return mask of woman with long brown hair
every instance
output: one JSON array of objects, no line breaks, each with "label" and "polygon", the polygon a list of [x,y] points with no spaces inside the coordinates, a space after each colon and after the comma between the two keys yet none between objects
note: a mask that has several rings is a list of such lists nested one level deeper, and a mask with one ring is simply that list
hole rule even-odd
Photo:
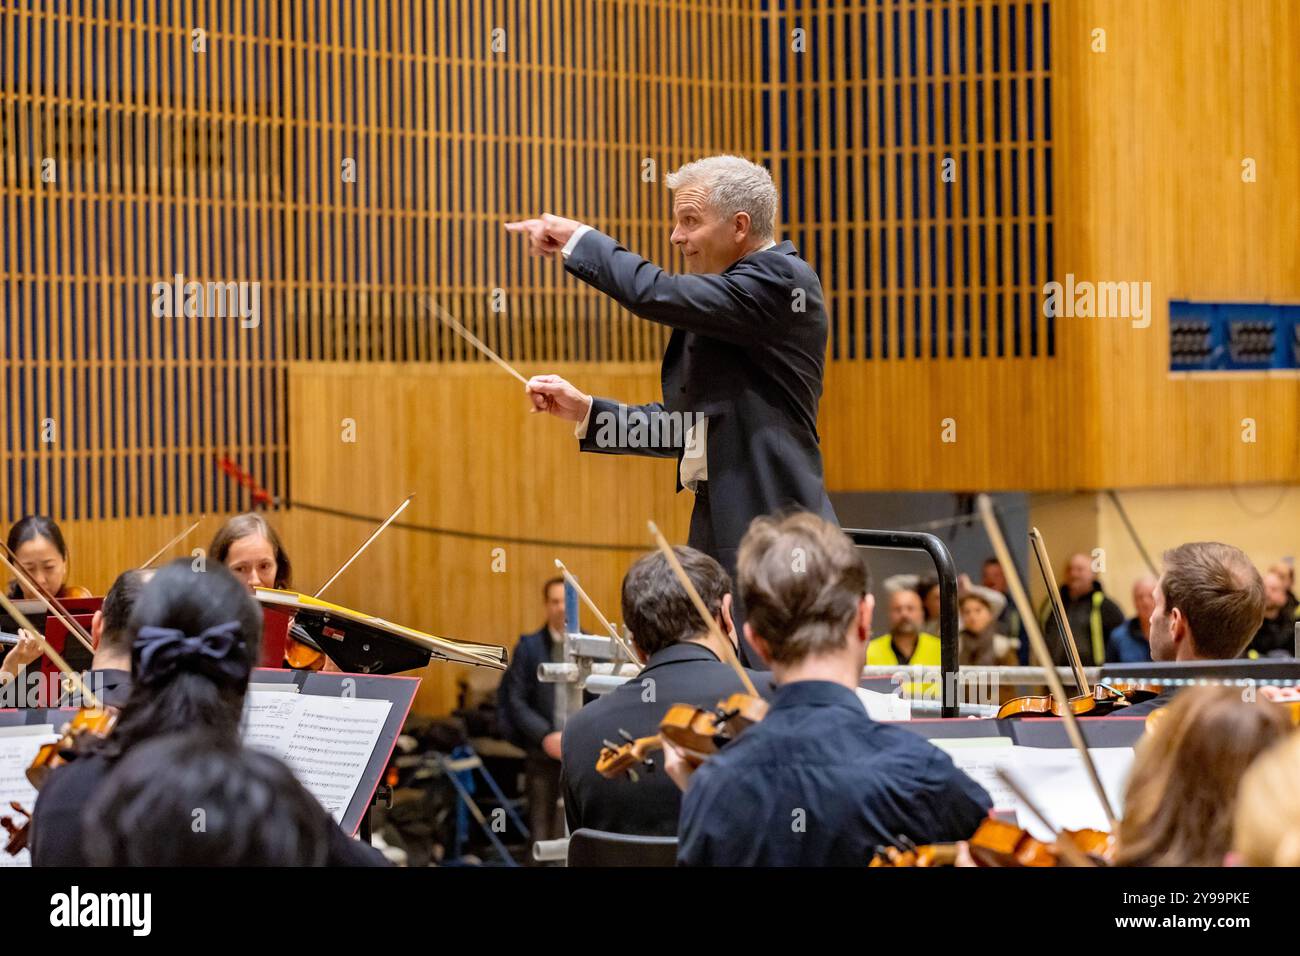
[{"label": "woman with long brown hair", "polygon": [[1119,828],[1116,864],[1130,866],[1221,866],[1232,845],[1234,816],[1241,777],[1256,757],[1291,732],[1290,720],[1284,709],[1265,700],[1246,700],[1241,686],[1194,687],[1178,694],[1174,701],[1160,712],[1139,744],[1126,789],[1123,820]]}]

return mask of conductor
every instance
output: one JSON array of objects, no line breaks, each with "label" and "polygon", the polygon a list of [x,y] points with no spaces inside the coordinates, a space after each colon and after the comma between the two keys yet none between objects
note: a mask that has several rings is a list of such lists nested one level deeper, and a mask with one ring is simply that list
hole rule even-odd
[{"label": "conductor", "polygon": [[[565,270],[609,296],[633,314],[673,329],[660,368],[663,401],[638,406],[591,396],[557,375],[534,376],[526,385],[533,407],[574,423],[581,451],[672,458],[678,462],[677,487],[695,493],[688,545],[715,557],[734,577],[738,545],[754,517],[802,507],[838,524],[825,490],[816,421],[823,380],[828,321],[819,279],[789,241],[775,242],[777,191],[767,170],[738,156],[713,156],[688,163],[665,178],[674,195],[672,243],[682,252],[686,273],[670,274],[589,225],[549,214],[506,224],[506,230],[527,234],[534,255],[562,254]],[[757,664],[756,654],[742,646],[746,663]]]}]

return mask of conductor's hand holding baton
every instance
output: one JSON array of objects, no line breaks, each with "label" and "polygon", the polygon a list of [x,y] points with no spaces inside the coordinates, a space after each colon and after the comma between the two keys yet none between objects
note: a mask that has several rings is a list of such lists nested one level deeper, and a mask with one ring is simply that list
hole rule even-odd
[{"label": "conductor's hand holding baton", "polygon": [[[531,377],[526,384],[526,391],[532,403],[532,412],[547,412],[563,420],[579,423],[587,417],[592,404],[592,397],[578,389],[560,376],[549,374]],[[536,218],[505,223],[506,231],[525,234],[529,239],[531,255],[539,256],[551,256],[562,251],[574,234],[583,224],[578,221],[549,214]]]},{"label": "conductor's hand holding baton", "polygon": [[532,402],[532,412],[547,412],[561,419],[575,423],[582,422],[588,414],[593,401],[592,396],[583,392],[558,375],[548,374],[531,377],[526,384],[527,393]]}]

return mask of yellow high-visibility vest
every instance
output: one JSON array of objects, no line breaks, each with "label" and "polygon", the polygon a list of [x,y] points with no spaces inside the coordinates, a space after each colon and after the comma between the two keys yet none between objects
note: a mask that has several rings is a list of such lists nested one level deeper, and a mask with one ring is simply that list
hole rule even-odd
[{"label": "yellow high-visibility vest", "polygon": [[[941,666],[941,642],[937,636],[923,632],[918,635],[917,645],[908,664],[934,668],[938,670]],[[867,651],[867,665],[874,665],[895,666],[901,664],[889,634],[870,640]],[[937,681],[913,682],[902,683],[903,697],[913,700],[940,700],[940,686]]]},{"label": "yellow high-visibility vest", "polygon": [[923,632],[918,635],[918,640],[911,659],[905,662],[900,661],[894,649],[890,635],[886,634],[871,640],[868,645],[867,654],[867,665],[872,666],[889,666],[904,663],[915,665],[941,667],[941,642],[937,636]]}]

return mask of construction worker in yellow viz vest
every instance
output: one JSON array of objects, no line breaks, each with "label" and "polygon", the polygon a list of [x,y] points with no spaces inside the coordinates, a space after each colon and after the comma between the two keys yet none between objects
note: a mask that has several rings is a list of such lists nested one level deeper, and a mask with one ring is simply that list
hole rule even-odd
[{"label": "construction worker in yellow viz vest", "polygon": [[[867,666],[888,666],[904,664],[920,665],[937,669],[941,667],[941,643],[937,636],[921,631],[925,613],[919,594],[910,588],[900,588],[890,594],[888,607],[890,630],[887,634],[871,639],[867,649]],[[904,695],[910,698],[938,699],[939,685],[933,682],[910,682],[904,685]]]}]

